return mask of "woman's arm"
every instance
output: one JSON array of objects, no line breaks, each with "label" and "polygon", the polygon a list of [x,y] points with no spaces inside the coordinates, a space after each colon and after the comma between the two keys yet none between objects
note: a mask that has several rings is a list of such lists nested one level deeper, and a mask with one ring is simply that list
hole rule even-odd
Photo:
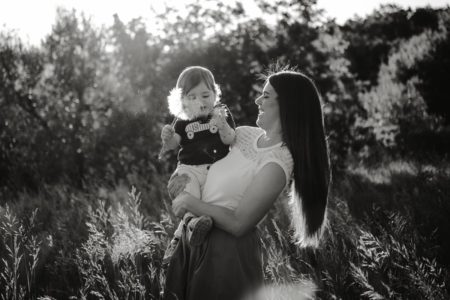
[{"label": "woman's arm", "polygon": [[197,215],[207,215],[212,217],[216,226],[236,236],[242,236],[255,226],[264,216],[269,210],[285,186],[286,178],[284,171],[278,164],[272,162],[263,167],[257,174],[255,178],[246,191],[238,207],[234,210],[206,203],[194,197],[186,197],[178,201],[174,201],[172,205],[175,213],[179,210],[185,209]]}]

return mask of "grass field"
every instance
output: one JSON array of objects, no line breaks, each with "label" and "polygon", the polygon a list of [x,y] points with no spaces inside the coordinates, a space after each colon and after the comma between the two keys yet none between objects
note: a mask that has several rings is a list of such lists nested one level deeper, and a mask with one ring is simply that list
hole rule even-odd
[{"label": "grass field", "polygon": [[[263,246],[266,250],[265,263],[266,287],[260,299],[299,299],[299,292],[312,281],[315,285],[319,299],[446,299],[450,297],[449,279],[450,249],[450,162],[439,159],[424,161],[390,159],[381,164],[369,166],[349,162],[347,169],[335,173],[328,211],[328,228],[319,249],[301,249],[291,242],[285,196],[280,198],[261,228]],[[107,187],[96,184],[82,192],[67,186],[43,186],[38,194],[22,192],[14,196],[2,195],[0,210],[0,299],[159,299],[164,285],[164,268],[161,263],[163,254],[175,226],[164,207],[164,199],[151,199],[148,192],[140,194],[136,189],[120,184],[114,187]]]}]

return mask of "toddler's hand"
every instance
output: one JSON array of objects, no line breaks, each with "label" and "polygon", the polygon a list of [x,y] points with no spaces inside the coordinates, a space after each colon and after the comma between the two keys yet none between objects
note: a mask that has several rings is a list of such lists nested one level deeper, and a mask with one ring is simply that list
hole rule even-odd
[{"label": "toddler's hand", "polygon": [[226,125],[227,123],[226,119],[227,115],[226,110],[222,108],[217,108],[214,110],[214,114],[211,120],[211,123],[215,125],[216,125],[219,130],[223,129]]},{"label": "toddler's hand", "polygon": [[167,143],[174,135],[175,132],[173,127],[170,125],[165,125],[162,129],[161,134],[161,138],[163,142],[163,143]]}]

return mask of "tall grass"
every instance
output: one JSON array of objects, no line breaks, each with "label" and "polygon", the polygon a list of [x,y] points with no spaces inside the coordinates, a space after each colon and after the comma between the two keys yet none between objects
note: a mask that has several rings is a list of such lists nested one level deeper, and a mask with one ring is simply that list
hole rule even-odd
[{"label": "tall grass", "polygon": [[450,228],[449,216],[450,208],[450,163],[443,161],[438,166],[410,161],[392,161],[369,167],[358,164],[350,164],[346,171],[335,175],[335,180],[329,205],[327,230],[320,249],[298,249],[290,240],[285,203],[285,199],[281,198],[276,209],[271,213],[272,217],[265,224],[263,243],[267,251],[266,276],[270,282],[277,282],[283,284],[313,280],[318,288],[318,297],[324,299],[450,299],[449,259],[450,247],[446,241]]},{"label": "tall grass", "polygon": [[[448,217],[450,210],[450,164],[446,161],[425,164],[414,161],[395,161],[369,166],[349,163],[347,170],[336,174],[329,204],[327,230],[319,249],[299,249],[291,239],[285,197],[281,197],[260,227],[260,234],[264,252],[266,286],[253,299],[307,299],[314,289],[318,299],[450,299],[449,286],[450,244],[447,240],[450,232],[450,221]],[[66,186],[47,186],[37,195],[23,193],[0,206],[0,299],[160,299],[164,286],[163,254],[174,229],[169,213],[160,210],[162,199],[152,205],[153,200],[139,194],[134,187],[126,194],[126,187],[92,187],[89,191],[81,192]],[[145,201],[145,207],[158,209],[150,213],[143,207]]]},{"label": "tall grass", "polygon": [[34,234],[33,231],[35,224],[37,209],[33,211],[27,222],[20,222],[8,206],[6,208],[1,210],[0,234],[1,248],[3,254],[0,263],[0,284],[3,288],[0,292],[1,299],[36,299],[36,294],[38,286],[36,284],[36,270],[41,250],[41,245],[43,241]]},{"label": "tall grass", "polygon": [[[168,214],[161,214],[159,222],[153,221],[154,216],[145,216],[141,211],[142,200],[140,194],[133,187],[126,197],[120,196],[122,189],[110,191],[101,188],[97,198],[62,187],[51,187],[37,197],[23,193],[11,206],[0,207],[0,255],[2,267],[0,271],[0,299],[36,299],[40,297],[95,299],[158,299],[164,282],[164,273],[161,265],[163,253],[173,228]],[[42,211],[34,210],[30,218],[25,218],[33,205],[43,207]],[[36,281],[37,272],[40,280]],[[46,196],[48,201],[42,201]]]},{"label": "tall grass", "polygon": [[87,223],[89,230],[89,235],[88,239],[77,252],[75,263],[81,276],[82,287],[79,291],[79,297],[87,299],[90,294],[101,298],[116,299],[157,299],[162,289],[163,268],[161,264],[163,252],[167,243],[168,237],[165,227],[158,223],[148,221],[139,210],[141,199],[139,195],[133,187],[125,204],[118,204],[116,209],[107,206],[105,201],[99,200],[97,208],[89,213],[90,219]]}]

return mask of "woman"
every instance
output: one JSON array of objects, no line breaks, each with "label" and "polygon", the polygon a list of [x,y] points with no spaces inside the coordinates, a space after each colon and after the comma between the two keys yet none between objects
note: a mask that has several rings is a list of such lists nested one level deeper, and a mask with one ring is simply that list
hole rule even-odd
[{"label": "woman", "polygon": [[[255,227],[266,214],[285,187],[290,184],[292,220],[297,242],[301,245],[316,245],[321,235],[324,223],[330,177],[329,159],[324,129],[322,110],[318,92],[313,82],[302,73],[291,71],[281,71],[268,76],[262,94],[255,102],[259,110],[257,127],[237,127],[236,132],[236,140],[227,156],[210,167],[201,200],[194,197],[184,197],[181,201],[173,201],[173,212],[181,217],[187,210],[194,214],[211,216],[215,226],[204,243],[196,247],[189,246],[184,233],[169,264],[164,299],[227,299],[239,299],[247,293],[261,285],[263,281],[263,273],[259,239]],[[171,180],[168,191],[175,195],[183,184],[183,180],[180,176]]]}]

